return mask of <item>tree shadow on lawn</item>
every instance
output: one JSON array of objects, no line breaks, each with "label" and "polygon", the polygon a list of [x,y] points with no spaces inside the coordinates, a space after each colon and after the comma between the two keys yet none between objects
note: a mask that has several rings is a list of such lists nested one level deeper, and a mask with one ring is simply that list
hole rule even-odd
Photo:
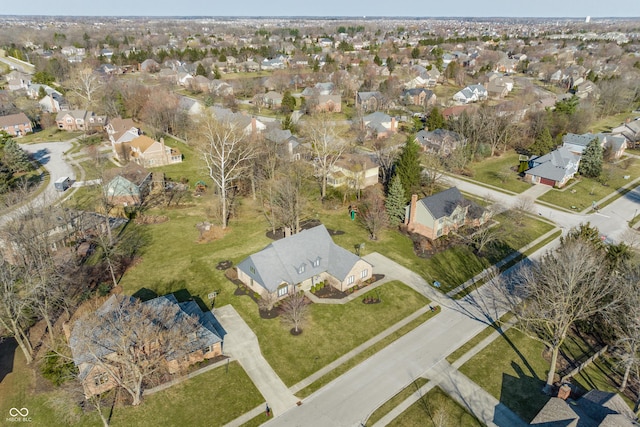
[{"label": "tree shadow on lawn", "polygon": [[500,402],[506,406],[522,418],[525,422],[530,422],[548,401],[551,398],[542,392],[545,382],[536,376],[531,376],[526,374],[518,363],[512,361],[511,365],[516,374],[516,377],[506,373],[502,373],[502,383],[500,397]]},{"label": "tree shadow on lawn", "polygon": [[[210,309],[204,301],[200,297],[191,295],[189,291],[183,287],[182,289],[164,294],[163,295],[173,294],[178,302],[195,301],[203,312],[209,311]],[[142,287],[131,296],[141,299],[143,301],[147,301],[162,296],[152,290]],[[160,284],[159,289],[175,289],[185,285],[187,281],[183,280],[175,280],[161,285]]]}]

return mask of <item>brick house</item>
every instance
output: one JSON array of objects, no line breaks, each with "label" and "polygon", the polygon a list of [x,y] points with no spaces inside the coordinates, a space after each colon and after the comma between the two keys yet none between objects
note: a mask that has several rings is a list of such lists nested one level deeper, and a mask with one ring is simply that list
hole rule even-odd
[{"label": "brick house", "polygon": [[[175,310],[175,317],[171,320],[172,324],[167,326],[176,327],[175,323],[186,322],[188,317],[195,318],[197,323],[196,330],[190,333],[184,343],[185,347],[179,356],[170,352],[164,355],[168,373],[177,373],[196,363],[222,355],[222,345],[225,332],[211,311],[202,311],[194,300],[179,303],[174,295],[170,294],[141,303],[160,313],[155,321],[166,323],[166,310]],[[114,349],[123,350],[120,345],[110,345],[112,331],[108,329],[111,322],[106,321],[91,332],[100,344],[92,346],[92,352],[81,342],[83,335],[83,325],[79,320],[74,323],[71,332],[66,324],[64,329],[72,352],[73,360],[79,372],[78,376],[83,386],[85,396],[90,397],[107,391],[118,386],[112,375],[105,369],[105,365],[119,373],[118,353]],[[130,307],[134,297],[112,295],[96,312],[96,315],[107,320],[120,310]],[[144,345],[153,346],[155,337],[137,337],[148,342]]]},{"label": "brick house", "polygon": [[0,131],[5,131],[11,136],[19,137],[29,133],[33,132],[33,128],[30,120],[24,113],[20,112],[20,113],[2,116],[0,116]]},{"label": "brick house", "polygon": [[271,294],[282,299],[299,290],[310,290],[311,286],[324,281],[340,291],[344,291],[372,277],[373,266],[361,258],[334,243],[324,225],[320,225],[283,239],[275,241],[262,250],[244,259],[237,267],[238,279],[251,289],[262,295]]},{"label": "brick house", "polygon": [[479,227],[489,219],[489,212],[475,203],[464,198],[456,186],[428,197],[418,200],[417,194],[412,195],[410,204],[406,207],[404,224],[407,231],[419,234],[433,240],[438,238],[467,225]]},{"label": "brick house", "polygon": [[129,155],[129,160],[138,164],[144,167],[150,167],[163,166],[182,162],[182,155],[179,150],[166,146],[164,142],[164,138],[160,138],[160,141],[156,141],[146,135],[142,135],[131,140],[128,144],[130,150]]},{"label": "brick house", "polygon": [[68,131],[102,131],[107,123],[106,116],[97,116],[94,112],[86,110],[72,110],[68,111],[59,111],[56,117],[56,122],[58,129]]}]

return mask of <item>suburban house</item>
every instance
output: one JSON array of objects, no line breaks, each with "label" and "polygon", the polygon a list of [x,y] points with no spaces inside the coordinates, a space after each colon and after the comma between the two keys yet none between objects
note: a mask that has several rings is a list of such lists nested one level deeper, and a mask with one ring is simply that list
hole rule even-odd
[{"label": "suburban house", "polygon": [[430,107],[436,104],[436,96],[433,91],[423,88],[413,88],[411,89],[404,89],[401,97],[402,101],[405,105],[412,105],[424,107]]},{"label": "suburban house", "polygon": [[431,131],[423,129],[416,134],[415,141],[420,144],[423,151],[430,152],[443,156],[448,156],[455,150],[467,142],[458,133],[444,129],[438,129]]},{"label": "suburban house", "polygon": [[0,131],[5,131],[11,136],[19,137],[29,133],[33,132],[33,128],[31,122],[27,116],[22,111],[20,113],[2,116],[0,116]]},{"label": "suburban house", "polygon": [[378,183],[379,167],[373,162],[369,156],[354,154],[343,154],[335,163],[328,176],[327,183],[331,186],[335,187],[346,186],[353,189],[360,190]]},{"label": "suburban house", "polygon": [[72,110],[68,111],[59,111],[56,117],[56,121],[58,129],[68,131],[101,131],[107,123],[106,116],[97,116],[94,112],[86,110]]},{"label": "suburban house", "polygon": [[621,157],[623,155],[627,145],[626,139],[621,135],[606,134],[602,133],[594,134],[588,133],[579,135],[579,134],[568,133],[562,137],[563,145],[570,151],[576,154],[582,154],[590,142],[597,138],[603,149],[610,151],[611,156],[616,159]]},{"label": "suburban house", "polygon": [[640,118],[632,121],[630,120],[624,123],[617,127],[612,129],[611,133],[616,135],[620,135],[624,137],[627,141],[629,147],[635,147],[640,140]]},{"label": "suburban house", "polygon": [[284,130],[277,126],[268,126],[267,130],[264,133],[264,139],[269,142],[275,144],[275,149],[278,156],[289,161],[300,160],[302,152],[302,146],[296,136],[292,134],[290,130],[286,129]]},{"label": "suburban house", "polygon": [[271,109],[275,109],[280,108],[283,100],[283,95],[274,91],[270,91],[262,95],[262,101],[264,105]]},{"label": "suburban house", "polygon": [[129,155],[129,160],[138,164],[144,167],[151,167],[164,166],[182,162],[182,155],[179,150],[166,146],[164,142],[164,138],[160,138],[160,141],[156,141],[144,134],[133,139],[127,144],[130,150]]},{"label": "suburban house", "polygon": [[559,188],[563,187],[578,171],[581,155],[572,152],[567,148],[563,146],[551,152],[541,156],[535,157],[529,160],[530,169],[525,171],[525,181],[536,184],[544,184]]},{"label": "suburban house", "polygon": [[[73,361],[79,372],[78,376],[83,386],[85,396],[89,397],[109,390],[117,386],[116,381],[106,368],[116,370],[120,376],[121,365],[118,360],[127,343],[123,346],[114,341],[124,338],[111,328],[112,322],[107,321],[112,317],[127,315],[134,297],[112,295],[94,314],[105,321],[90,331],[82,330],[86,327],[80,319],[74,322],[71,332],[66,324],[65,331],[72,353]],[[192,318],[196,320],[196,329],[186,337],[183,352],[167,352],[164,356],[168,373],[176,373],[196,363],[222,355],[223,338],[226,333],[211,311],[202,311],[195,301],[178,302],[174,295],[170,294],[146,301],[141,304],[151,308],[150,313],[157,313],[157,317],[149,320],[160,322],[168,328],[174,328]],[[144,341],[146,346],[152,346],[157,342],[157,338],[152,336],[137,338]],[[82,342],[87,333],[94,337],[95,343],[89,348]],[[176,314],[170,319],[165,315],[168,311]],[[132,346],[140,343],[130,342]]]},{"label": "suburban house", "polygon": [[180,96],[178,104],[179,109],[186,112],[190,116],[198,116],[204,112],[205,108],[203,104],[197,100],[189,97],[184,96]]},{"label": "suburban house", "polygon": [[106,187],[105,189],[109,202],[115,205],[131,206],[140,205],[149,192],[151,186],[152,174],[141,166],[134,162],[130,162],[122,168],[106,169],[104,179]]},{"label": "suburban house", "polygon": [[635,422],[636,416],[619,394],[597,390],[591,390],[582,397],[575,399],[560,397],[562,393],[562,387],[559,396],[550,399],[530,423],[531,427],[574,426],[584,426],[595,427],[599,426],[631,427],[639,425]]},{"label": "suburban house", "polygon": [[238,279],[251,289],[264,296],[270,294],[281,299],[300,290],[310,290],[311,286],[324,281],[340,291],[344,291],[372,277],[373,266],[361,258],[334,243],[324,224],[273,242],[261,251],[249,256],[237,265]]},{"label": "suburban house", "polygon": [[380,138],[389,137],[398,131],[397,126],[396,118],[381,112],[375,112],[363,117],[362,121],[363,127],[369,135],[376,138]]},{"label": "suburban house", "polygon": [[109,121],[105,128],[106,131],[112,146],[114,157],[121,161],[128,161],[129,152],[128,143],[139,136],[141,132],[132,119],[123,119],[118,117]]},{"label": "suburban house", "polygon": [[355,100],[355,107],[360,108],[366,112],[378,110],[382,108],[383,102],[383,97],[381,93],[377,91],[372,92],[357,92]]},{"label": "suburban house", "polygon": [[29,74],[21,72],[22,71],[13,70],[5,76],[7,83],[7,89],[10,91],[15,91],[23,89],[27,89],[31,84],[31,80],[32,76]]},{"label": "suburban house", "polygon": [[488,96],[488,92],[486,88],[479,84],[474,84],[466,87],[460,91],[453,95],[453,100],[465,104],[485,100],[486,100]]},{"label": "suburban house", "polygon": [[446,235],[466,225],[479,226],[485,223],[490,217],[489,212],[475,203],[464,198],[456,186],[419,200],[416,194],[412,195],[410,204],[406,207],[404,224],[409,232],[416,233],[433,240]]},{"label": "suburban house", "polygon": [[68,110],[69,106],[67,102],[62,95],[56,92],[51,93],[46,95],[38,101],[39,106],[43,111],[51,113],[56,113],[64,110]]},{"label": "suburban house", "polygon": [[242,131],[245,135],[249,136],[258,134],[262,132],[266,129],[266,125],[261,121],[252,116],[249,116],[239,112],[234,114],[230,109],[214,106],[208,107],[208,109],[218,121],[231,123]]}]

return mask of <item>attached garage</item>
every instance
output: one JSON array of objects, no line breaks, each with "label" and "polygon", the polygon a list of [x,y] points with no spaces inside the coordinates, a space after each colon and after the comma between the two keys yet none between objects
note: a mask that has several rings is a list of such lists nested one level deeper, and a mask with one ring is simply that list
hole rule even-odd
[{"label": "attached garage", "polygon": [[556,182],[553,180],[546,178],[540,177],[540,183],[543,184],[551,186],[555,186]]}]

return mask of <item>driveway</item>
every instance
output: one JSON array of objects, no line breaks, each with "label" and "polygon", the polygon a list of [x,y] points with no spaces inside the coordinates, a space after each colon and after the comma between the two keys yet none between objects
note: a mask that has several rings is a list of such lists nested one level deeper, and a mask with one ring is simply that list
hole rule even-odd
[{"label": "driveway", "polygon": [[261,393],[275,416],[281,415],[287,410],[295,406],[298,400],[273,370],[262,354],[256,336],[231,304],[215,309],[215,316],[228,334],[224,338],[224,353],[239,362],[252,381]]}]

